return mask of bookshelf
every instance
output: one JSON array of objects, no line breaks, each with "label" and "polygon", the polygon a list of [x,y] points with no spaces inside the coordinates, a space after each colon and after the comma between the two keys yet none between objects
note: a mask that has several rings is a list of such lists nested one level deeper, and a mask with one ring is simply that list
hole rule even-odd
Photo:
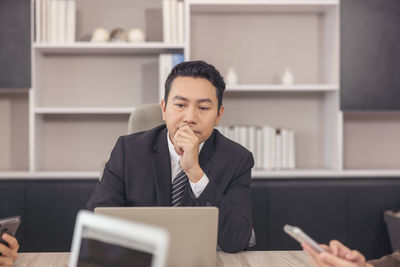
[{"label": "bookshelf", "polygon": [[[185,1],[187,9],[188,38],[185,53],[186,59],[204,59],[213,63],[225,75],[230,67],[235,68],[240,84],[227,87],[227,92],[224,98],[225,111],[221,125],[269,125],[279,128],[293,129],[296,135],[296,158],[297,170],[285,172],[269,171],[253,171],[253,177],[272,176],[281,173],[291,176],[304,172],[318,174],[340,170],[343,161],[340,154],[341,140],[339,133],[341,129],[338,97],[339,97],[338,57],[339,33],[338,1]],[[280,77],[288,66],[296,76],[294,85],[285,86],[280,84]]]},{"label": "bookshelf", "polygon": [[[159,54],[164,53],[184,53],[186,60],[203,59],[213,64],[225,75],[229,67],[234,67],[239,78],[239,85],[228,85],[224,99],[225,111],[221,125],[269,125],[279,128],[292,128],[296,135],[296,169],[276,171],[252,170],[254,178],[386,177],[400,177],[400,143],[399,112],[344,112],[339,109],[340,92],[339,65],[339,0],[185,0],[184,43],[163,43],[162,0],[76,0],[76,43],[56,43],[32,42],[32,88],[28,90],[1,90],[0,95],[0,121],[6,126],[1,129],[0,178],[98,178],[101,162],[107,159],[118,136],[126,133],[128,118],[133,105],[159,101]],[[99,26],[109,29],[140,27],[146,33],[146,43],[88,43],[91,31]],[[280,85],[280,77],[288,66],[296,78],[293,85]]]},{"label": "bookshelf", "polygon": [[[143,1],[118,0],[114,1],[104,0],[76,0],[76,41],[72,43],[52,42],[33,42],[32,49],[33,88],[30,93],[29,108],[30,119],[29,168],[30,176],[85,178],[98,177],[101,163],[107,159],[118,136],[125,134],[127,130],[127,122],[133,106],[151,102],[158,102],[159,53],[183,53],[184,44],[162,42],[162,1],[157,0]],[[145,33],[147,42],[133,43],[93,43],[89,42],[91,32],[98,27],[103,27],[109,30],[120,28],[127,30],[134,27],[140,27]]]}]

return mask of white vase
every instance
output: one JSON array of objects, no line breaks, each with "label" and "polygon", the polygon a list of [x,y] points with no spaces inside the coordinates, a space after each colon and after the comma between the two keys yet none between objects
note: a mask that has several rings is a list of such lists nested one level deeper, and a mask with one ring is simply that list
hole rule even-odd
[{"label": "white vase", "polygon": [[226,77],[226,81],[227,85],[237,85],[238,83],[238,77],[233,67],[230,67],[228,70]]},{"label": "white vase", "polygon": [[290,69],[291,68],[286,68],[286,69],[283,75],[282,76],[281,80],[283,85],[293,85],[294,83],[294,77]]}]

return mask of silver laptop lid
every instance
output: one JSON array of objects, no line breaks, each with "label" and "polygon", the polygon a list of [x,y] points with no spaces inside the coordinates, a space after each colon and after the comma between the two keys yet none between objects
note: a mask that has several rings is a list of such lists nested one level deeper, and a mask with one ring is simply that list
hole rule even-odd
[{"label": "silver laptop lid", "polygon": [[185,267],[189,266],[204,267],[211,267],[216,266],[216,256],[218,225],[218,209],[215,207],[101,207],[95,209],[95,213],[97,213],[156,226],[166,229],[169,233],[170,243],[167,261],[167,266],[172,267]]}]

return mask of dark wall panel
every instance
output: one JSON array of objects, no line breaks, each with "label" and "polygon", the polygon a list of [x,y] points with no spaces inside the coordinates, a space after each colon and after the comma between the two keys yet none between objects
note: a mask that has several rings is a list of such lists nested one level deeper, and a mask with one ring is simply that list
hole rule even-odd
[{"label": "dark wall panel", "polygon": [[31,88],[31,49],[30,10],[30,0],[1,0],[0,3],[0,88]]},{"label": "dark wall panel", "polygon": [[400,1],[394,0],[346,0],[340,2],[341,10],[341,46],[341,65],[340,69],[341,77],[341,108],[344,110],[400,110],[400,33],[399,29],[400,25]]}]

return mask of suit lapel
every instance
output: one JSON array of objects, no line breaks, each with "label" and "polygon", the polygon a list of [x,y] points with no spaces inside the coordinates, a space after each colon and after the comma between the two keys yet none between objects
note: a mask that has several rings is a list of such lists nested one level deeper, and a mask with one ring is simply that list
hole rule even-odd
[{"label": "suit lapel", "polygon": [[214,153],[214,145],[215,135],[215,131],[213,131],[212,135],[206,140],[202,149],[199,156],[199,164],[200,166],[206,174],[208,172],[210,167],[211,167],[211,159]]},{"label": "suit lapel", "polygon": [[171,180],[172,182],[171,173],[170,155],[169,153],[167,141],[167,132],[165,127],[160,133],[155,142],[153,148],[155,152],[153,156],[153,165],[156,173],[155,182],[157,201],[157,206],[170,206],[171,196]]},{"label": "suit lapel", "polygon": [[[206,140],[202,149],[199,156],[199,164],[202,169],[209,179],[213,178],[206,174],[208,174],[212,166],[212,160],[211,160],[214,154],[214,142],[215,130],[212,135]],[[188,184],[186,188],[182,202],[182,206],[192,206],[194,205],[194,201],[189,183]]]}]

